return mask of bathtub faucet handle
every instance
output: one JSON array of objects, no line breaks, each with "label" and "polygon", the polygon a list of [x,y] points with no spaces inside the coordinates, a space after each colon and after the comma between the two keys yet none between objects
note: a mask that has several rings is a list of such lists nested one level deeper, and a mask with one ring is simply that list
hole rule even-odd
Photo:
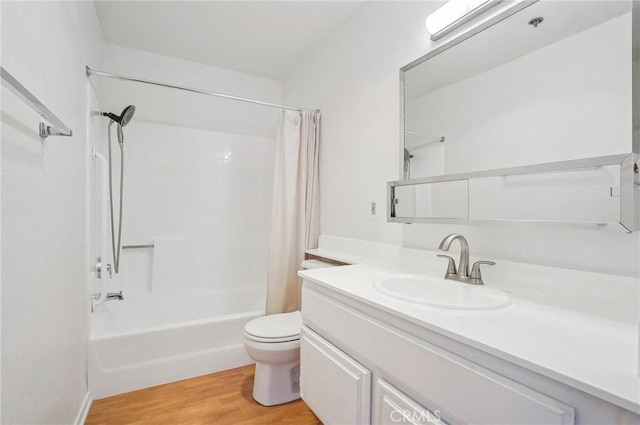
[{"label": "bathtub faucet handle", "polygon": [[106,269],[109,275],[109,278],[112,279],[112,268],[111,264],[107,264],[106,267]]}]

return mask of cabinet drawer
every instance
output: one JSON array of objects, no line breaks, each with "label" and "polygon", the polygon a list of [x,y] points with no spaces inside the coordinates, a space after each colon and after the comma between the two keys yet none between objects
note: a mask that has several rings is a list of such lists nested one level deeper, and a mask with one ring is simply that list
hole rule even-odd
[{"label": "cabinet drawer", "polygon": [[368,424],[370,417],[371,372],[304,326],[301,330],[301,341],[300,345],[301,359],[300,379],[301,397],[320,419],[326,424]]},{"label": "cabinet drawer", "polygon": [[374,394],[372,420],[372,425],[388,425],[405,424],[418,425],[429,424],[448,425],[440,417],[440,411],[431,411],[420,405],[383,379],[377,379],[374,390]]},{"label": "cabinet drawer", "polygon": [[305,324],[341,347],[380,369],[383,375],[390,376],[427,400],[430,407],[443,410],[452,421],[477,425],[520,424],[542,424],[569,425],[574,423],[575,409],[431,344],[368,317],[304,285],[302,311]]}]

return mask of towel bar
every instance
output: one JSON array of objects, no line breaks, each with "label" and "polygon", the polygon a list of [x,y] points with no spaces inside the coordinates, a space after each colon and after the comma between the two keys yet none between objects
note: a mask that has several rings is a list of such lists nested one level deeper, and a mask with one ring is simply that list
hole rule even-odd
[{"label": "towel bar", "polygon": [[132,249],[152,249],[156,246],[153,244],[141,244],[137,245],[123,245],[122,248],[123,250]]},{"label": "towel bar", "polygon": [[0,65],[0,75],[3,87],[5,87],[42,117],[54,125],[48,125],[44,122],[40,122],[38,131],[41,138],[45,138],[49,136],[72,136],[72,130],[68,127],[26,88],[7,71]]}]

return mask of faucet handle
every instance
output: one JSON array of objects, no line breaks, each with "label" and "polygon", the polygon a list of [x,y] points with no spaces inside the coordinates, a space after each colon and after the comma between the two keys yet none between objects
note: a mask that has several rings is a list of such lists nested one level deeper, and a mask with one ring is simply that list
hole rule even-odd
[{"label": "faucet handle", "polygon": [[437,257],[447,258],[449,260],[448,262],[448,266],[446,274],[448,275],[451,274],[456,274],[457,272],[455,261],[453,258],[447,255],[439,254],[437,254]]},{"label": "faucet handle", "polygon": [[472,269],[470,276],[471,279],[474,284],[478,284],[479,285],[483,284],[480,266],[484,264],[493,266],[497,263],[490,261],[478,261],[473,264]]}]

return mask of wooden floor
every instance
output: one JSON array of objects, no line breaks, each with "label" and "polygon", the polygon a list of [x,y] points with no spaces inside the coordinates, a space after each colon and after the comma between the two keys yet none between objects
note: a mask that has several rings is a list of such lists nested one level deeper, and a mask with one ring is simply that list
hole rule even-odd
[{"label": "wooden floor", "polygon": [[254,401],[252,396],[254,365],[239,368],[136,391],[94,401],[86,421],[86,425],[161,424],[287,424],[304,425],[321,423],[304,403],[300,400],[277,406],[265,407]]}]

